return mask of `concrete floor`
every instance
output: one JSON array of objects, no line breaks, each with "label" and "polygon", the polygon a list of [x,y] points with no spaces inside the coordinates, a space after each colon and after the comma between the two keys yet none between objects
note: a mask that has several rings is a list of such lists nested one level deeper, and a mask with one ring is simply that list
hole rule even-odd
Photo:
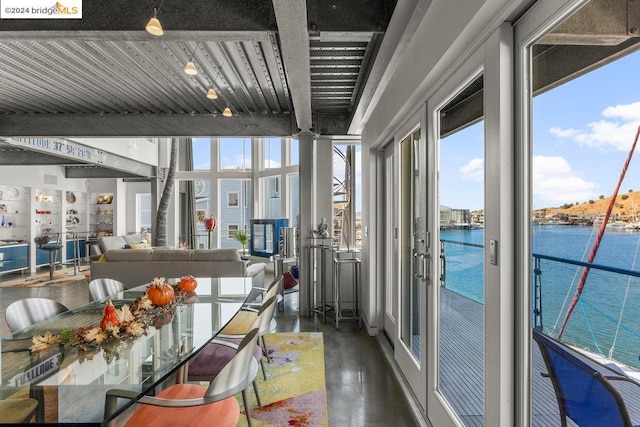
[{"label": "concrete floor", "polygon": [[[382,346],[377,337],[370,337],[364,328],[358,328],[356,321],[342,321],[340,331],[336,330],[329,319],[326,323],[299,315],[298,308],[298,292],[285,295],[285,311],[275,313],[278,324],[277,332],[322,332],[324,337],[326,381],[329,419],[329,426],[415,426],[419,424],[413,416],[407,399],[386,357]],[[87,303],[89,299],[88,291],[86,285],[69,285],[58,288],[48,287],[26,288],[0,288],[0,336],[6,335],[8,331],[4,317],[5,308],[13,301],[28,297],[41,297],[54,299],[70,308],[74,308]],[[0,281],[10,279],[16,276],[0,276]]]}]

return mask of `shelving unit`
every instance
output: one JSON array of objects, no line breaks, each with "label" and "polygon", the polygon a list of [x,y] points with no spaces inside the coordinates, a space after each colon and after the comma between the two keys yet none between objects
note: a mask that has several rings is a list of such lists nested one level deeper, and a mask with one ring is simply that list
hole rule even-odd
[{"label": "shelving unit", "polygon": [[29,189],[25,187],[15,186],[0,186],[0,240],[4,241],[27,240],[29,235],[28,194]]},{"label": "shelving unit", "polygon": [[113,193],[91,193],[89,197],[89,233],[92,237],[113,236],[115,212],[115,199]]},{"label": "shelving unit", "polygon": [[0,247],[0,273],[19,271],[29,269],[29,227],[30,223],[29,208],[29,188],[18,186],[0,186],[0,241],[2,244]]},{"label": "shelving unit", "polygon": [[[32,204],[32,209],[35,214],[35,220],[36,224],[34,237],[40,236],[46,234],[50,235],[52,240],[60,239],[60,235],[63,225],[63,219],[61,211],[62,207],[61,202],[61,191],[57,190],[35,188],[35,199]],[[36,266],[49,265],[49,253],[36,247]]]},{"label": "shelving unit", "polygon": [[[71,262],[75,259],[80,259],[84,257],[85,251],[85,246],[84,242],[88,235],[89,229],[88,224],[89,222],[87,212],[87,194],[83,192],[66,191],[63,204],[65,215],[64,227],[65,241],[65,258],[67,262]],[[74,255],[74,245],[75,247],[75,258]]]}]

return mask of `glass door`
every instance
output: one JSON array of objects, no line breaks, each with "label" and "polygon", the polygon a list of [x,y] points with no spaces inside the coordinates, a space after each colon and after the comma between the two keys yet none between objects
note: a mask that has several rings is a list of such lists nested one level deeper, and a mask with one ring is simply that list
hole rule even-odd
[{"label": "glass door", "polygon": [[389,341],[394,344],[397,338],[398,296],[398,270],[397,266],[398,252],[398,231],[396,210],[398,193],[397,188],[397,183],[394,150],[395,144],[391,143],[384,149],[384,193],[383,197],[384,205],[385,236],[384,249],[385,253],[384,310],[384,330]]},{"label": "glass door", "polygon": [[419,128],[412,131],[399,142],[399,225],[398,230],[400,279],[398,316],[399,326],[399,334],[395,349],[395,358],[421,404],[426,405],[425,339],[426,275],[427,240],[425,229],[425,177],[426,157],[424,145],[421,141],[421,132]]},{"label": "glass door", "polygon": [[429,143],[434,153],[433,174],[435,182],[429,210],[437,213],[429,225],[434,237],[431,243],[439,255],[432,266],[435,271],[429,297],[434,322],[430,330],[429,360],[433,361],[429,375],[428,417],[436,425],[484,425],[485,389],[484,338],[485,291],[484,280],[485,261],[484,226],[485,147],[484,138],[483,74],[477,69],[469,75],[441,90],[442,96],[428,110],[434,122],[432,139]]}]

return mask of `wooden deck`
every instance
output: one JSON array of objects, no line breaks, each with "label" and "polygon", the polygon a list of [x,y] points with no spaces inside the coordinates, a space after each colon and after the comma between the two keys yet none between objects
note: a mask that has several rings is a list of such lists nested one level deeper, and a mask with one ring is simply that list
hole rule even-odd
[{"label": "wooden deck", "polygon": [[[440,386],[443,394],[454,408],[466,426],[483,426],[483,341],[483,316],[481,304],[442,287],[441,292],[441,337]],[[533,419],[532,426],[548,427],[560,425],[559,411],[551,380],[540,375],[547,371],[535,341],[533,347],[533,403],[532,407]],[[640,388],[629,384],[619,386],[624,397],[633,422],[640,420]]]}]

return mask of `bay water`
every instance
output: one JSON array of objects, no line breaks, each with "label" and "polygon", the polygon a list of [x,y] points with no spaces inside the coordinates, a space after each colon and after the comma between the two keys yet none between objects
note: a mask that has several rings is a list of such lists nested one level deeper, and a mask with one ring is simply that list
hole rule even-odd
[{"label": "bay water", "polygon": [[[640,369],[640,278],[591,268],[579,302],[573,311],[562,337],[564,341],[600,354],[608,355],[614,359]],[[444,245],[446,272],[445,287],[482,304],[484,296],[483,273],[483,248],[469,245],[483,245],[484,229],[469,230],[442,230],[441,235]],[[544,333],[557,336],[569,304],[575,293],[583,267],[556,261],[541,259],[539,279],[542,295],[542,320]],[[597,228],[583,226],[541,225],[533,227],[533,253],[578,261],[586,262],[597,233]],[[612,231],[606,230],[593,263],[626,270],[640,271],[640,231]],[[531,284],[535,284],[532,259]]]}]

